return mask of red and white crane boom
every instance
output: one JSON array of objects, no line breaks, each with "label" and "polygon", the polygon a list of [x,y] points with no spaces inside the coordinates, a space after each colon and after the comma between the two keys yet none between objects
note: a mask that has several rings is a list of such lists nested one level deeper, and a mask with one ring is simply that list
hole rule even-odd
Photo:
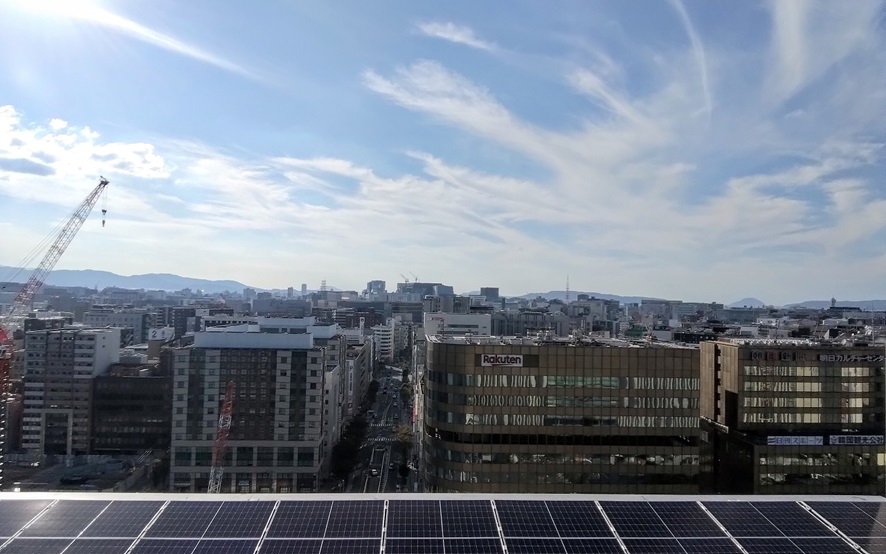
[{"label": "red and white crane boom", "polygon": [[232,408],[235,389],[234,381],[228,381],[222,409],[219,417],[217,433],[212,458],[212,462],[207,493],[220,493],[223,472],[224,453],[227,443],[232,421]]}]

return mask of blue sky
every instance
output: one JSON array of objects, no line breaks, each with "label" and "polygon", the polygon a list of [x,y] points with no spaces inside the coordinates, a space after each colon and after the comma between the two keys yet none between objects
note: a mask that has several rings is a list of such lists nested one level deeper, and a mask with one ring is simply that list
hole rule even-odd
[{"label": "blue sky", "polygon": [[546,2],[284,2],[0,0],[0,230],[5,235],[0,264],[17,265],[96,184],[99,173],[110,179],[107,227],[93,214],[58,266],[107,270],[123,274],[171,272],[194,277],[234,279],[259,287],[318,286],[322,278],[335,287],[361,289],[369,279],[401,280],[400,273],[450,284],[463,291],[498,285],[506,295],[563,288],[568,274],[572,289],[725,302],[752,295],[775,304],[818,298],[862,299],[886,297],[886,186],[886,57],[883,1],[828,2],[582,1]]}]

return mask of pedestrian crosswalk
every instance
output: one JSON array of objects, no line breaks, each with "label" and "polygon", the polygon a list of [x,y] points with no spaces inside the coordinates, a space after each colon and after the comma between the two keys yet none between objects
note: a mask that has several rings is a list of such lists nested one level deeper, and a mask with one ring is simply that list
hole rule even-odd
[{"label": "pedestrian crosswalk", "polygon": [[374,427],[390,427],[390,424],[388,423],[373,423],[369,426]]},{"label": "pedestrian crosswalk", "polygon": [[368,442],[384,443],[388,443],[395,442],[396,439],[392,437],[369,437]]}]

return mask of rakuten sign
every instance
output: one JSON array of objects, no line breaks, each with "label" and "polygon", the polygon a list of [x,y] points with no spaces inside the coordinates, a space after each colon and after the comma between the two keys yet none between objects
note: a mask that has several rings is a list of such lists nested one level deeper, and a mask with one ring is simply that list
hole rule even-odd
[{"label": "rakuten sign", "polygon": [[508,355],[486,354],[481,354],[481,366],[487,367],[492,366],[523,367],[523,355]]}]

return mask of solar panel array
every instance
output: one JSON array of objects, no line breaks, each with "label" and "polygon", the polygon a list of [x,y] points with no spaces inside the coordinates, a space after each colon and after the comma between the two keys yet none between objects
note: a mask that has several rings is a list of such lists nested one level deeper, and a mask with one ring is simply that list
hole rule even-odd
[{"label": "solar panel array", "polygon": [[255,554],[470,554],[677,553],[681,554],[886,553],[886,502],[871,501],[659,500],[557,500],[507,499],[421,499],[313,500],[227,500],[179,499],[171,494],[168,500],[102,500],[99,494],[92,500],[66,499],[61,495],[44,499],[18,499],[5,495],[0,502],[0,554]]}]

